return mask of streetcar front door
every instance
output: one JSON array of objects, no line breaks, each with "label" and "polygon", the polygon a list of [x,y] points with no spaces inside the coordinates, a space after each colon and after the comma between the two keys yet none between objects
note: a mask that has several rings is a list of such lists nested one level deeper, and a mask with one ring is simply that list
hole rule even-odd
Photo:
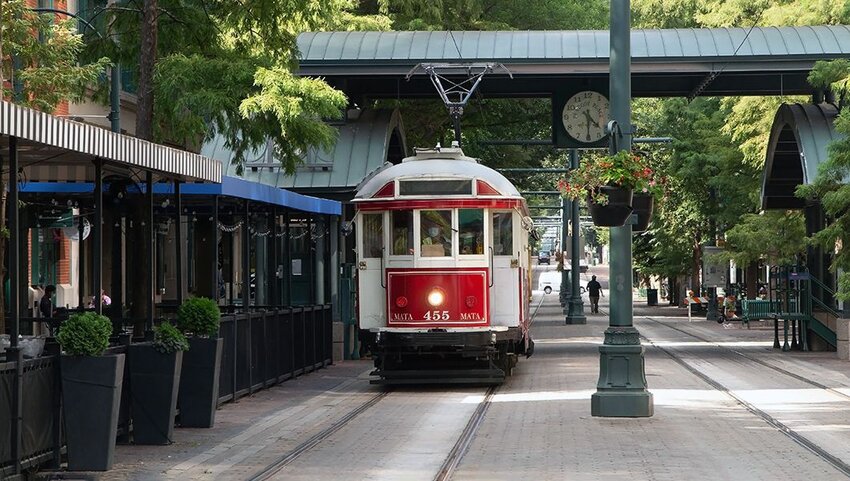
[{"label": "streetcar front door", "polygon": [[500,212],[491,212],[492,235],[489,237],[492,241],[491,249],[492,275],[492,286],[490,290],[492,326],[517,326],[519,319],[520,279],[519,258],[521,254],[519,245],[515,242],[514,233],[518,229],[516,214],[510,211]]},{"label": "streetcar front door", "polygon": [[385,240],[384,213],[364,213],[359,216],[360,220],[358,227],[358,300],[359,324],[361,329],[386,327],[386,316],[385,293],[382,286],[385,284],[384,273]]}]

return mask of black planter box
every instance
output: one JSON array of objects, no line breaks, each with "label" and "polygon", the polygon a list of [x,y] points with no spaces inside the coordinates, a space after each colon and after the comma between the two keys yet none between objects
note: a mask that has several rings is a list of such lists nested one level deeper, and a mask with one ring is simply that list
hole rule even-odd
[{"label": "black planter box", "polygon": [[68,470],[73,471],[106,471],[112,468],[114,455],[125,358],[123,354],[96,357],[90,356],[61,356],[61,370],[64,417],[68,455]]},{"label": "black planter box", "polygon": [[633,193],[631,189],[607,186],[600,187],[600,192],[608,196],[608,204],[602,205],[594,202],[592,198],[588,195],[588,209],[594,222],[597,226],[608,227],[616,227],[623,226],[628,219],[632,212],[632,197]]},{"label": "black planter box", "polygon": [[190,349],[184,353],[178,403],[180,409],[179,424],[184,427],[208,428],[214,426],[215,412],[217,407],[219,388],[219,377],[223,342],[221,338],[216,339],[198,338],[191,337],[189,341]]},{"label": "black planter box", "polygon": [[133,437],[135,444],[153,444],[157,445],[170,444],[173,436],[174,420],[176,415],[177,399],[184,353],[180,351],[170,354],[164,354],[157,351],[150,342],[130,345],[128,356],[132,405]]},{"label": "black planter box", "polygon": [[654,200],[652,196],[648,194],[635,194],[632,201],[633,213],[637,215],[637,223],[633,227],[633,232],[642,232],[646,230],[651,222],[654,210]]}]

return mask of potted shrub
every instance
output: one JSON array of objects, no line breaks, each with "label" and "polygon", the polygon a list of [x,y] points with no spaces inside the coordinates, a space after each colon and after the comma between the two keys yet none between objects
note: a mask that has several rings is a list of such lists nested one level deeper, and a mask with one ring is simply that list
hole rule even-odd
[{"label": "potted shrub", "polygon": [[189,347],[186,337],[169,322],[164,322],[154,328],[154,341],[130,345],[128,356],[132,405],[133,437],[135,444],[171,444],[177,405],[177,399],[184,353]]},{"label": "potted shrub", "polygon": [[177,325],[180,330],[187,335],[190,348],[184,355],[178,402],[180,410],[179,421],[180,425],[186,427],[213,427],[219,392],[219,377],[223,340],[219,337],[220,311],[218,305],[211,299],[199,297],[187,299],[178,309]]},{"label": "potted shrub", "polygon": [[112,333],[112,322],[106,317],[90,311],[72,316],[62,324],[56,337],[63,350],[60,363],[65,427],[68,455],[68,469],[72,471],[105,471],[110,469],[113,463],[125,359],[124,354],[103,355],[109,344],[109,338]]},{"label": "potted shrub", "polygon": [[598,157],[591,157],[581,163],[580,167],[571,171],[566,179],[560,181],[558,187],[565,196],[575,200],[586,197],[589,211],[596,225],[608,227],[623,226],[633,211],[633,196],[635,191],[653,196],[660,187],[656,173],[647,160],[629,151],[621,151],[615,154]]}]

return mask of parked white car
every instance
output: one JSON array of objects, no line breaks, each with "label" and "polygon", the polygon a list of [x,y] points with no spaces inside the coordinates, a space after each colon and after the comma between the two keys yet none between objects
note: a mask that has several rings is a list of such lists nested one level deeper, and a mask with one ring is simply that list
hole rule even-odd
[{"label": "parked white car", "polygon": [[547,271],[540,274],[538,289],[544,291],[545,294],[549,294],[554,291],[557,292],[560,290],[562,274],[561,272],[553,271]]}]

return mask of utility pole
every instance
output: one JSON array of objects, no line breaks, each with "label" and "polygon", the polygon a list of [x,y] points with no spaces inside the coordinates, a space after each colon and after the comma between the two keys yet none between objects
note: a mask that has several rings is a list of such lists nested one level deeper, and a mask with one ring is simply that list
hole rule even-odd
[{"label": "utility pole", "polygon": [[[633,325],[632,292],[632,228],[630,223],[620,227],[612,227],[610,237],[611,251],[609,284],[610,313],[609,328],[605,331],[603,344],[600,348],[600,373],[596,391],[591,400],[591,412],[592,416],[615,417],[648,417],[653,415],[653,396],[647,389],[644,359],[644,350],[640,343],[639,333]],[[611,133],[612,151],[630,150],[632,139],[631,113],[630,42],[630,0],[611,0],[610,43],[610,118],[616,126]]]},{"label": "utility pole", "polygon": [[[587,320],[583,310],[583,303],[580,290],[580,260],[583,256],[580,250],[580,222],[579,203],[577,200],[572,202],[570,217],[571,231],[571,283],[570,296],[568,299],[568,312],[565,320],[566,324],[586,324]],[[577,149],[570,149],[570,167],[574,170],[579,168],[579,153]]]}]

